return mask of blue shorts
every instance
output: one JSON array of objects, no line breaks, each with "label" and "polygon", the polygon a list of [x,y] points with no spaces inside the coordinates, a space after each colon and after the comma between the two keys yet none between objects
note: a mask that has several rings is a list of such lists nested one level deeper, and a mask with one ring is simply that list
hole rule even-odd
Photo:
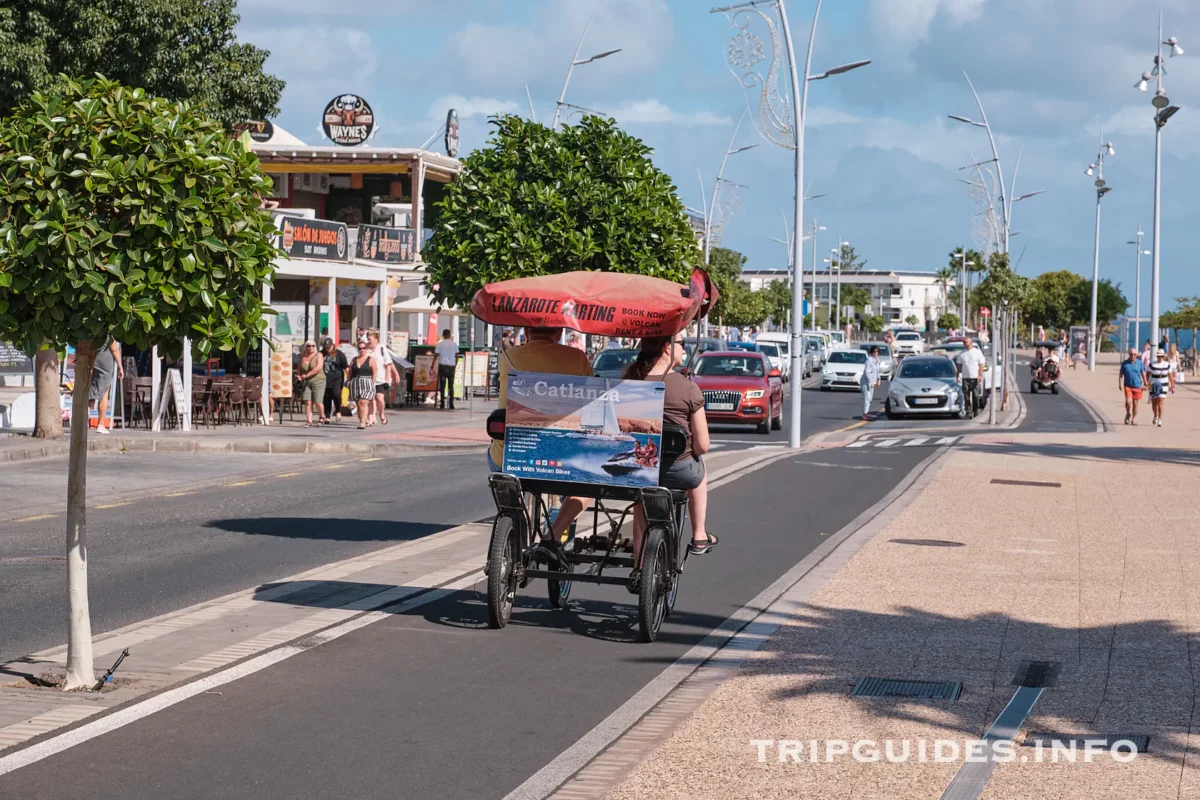
[{"label": "blue shorts", "polygon": [[502,470],[493,460],[491,455],[491,451],[490,446],[486,453],[487,462],[490,472],[497,473],[502,472]]}]

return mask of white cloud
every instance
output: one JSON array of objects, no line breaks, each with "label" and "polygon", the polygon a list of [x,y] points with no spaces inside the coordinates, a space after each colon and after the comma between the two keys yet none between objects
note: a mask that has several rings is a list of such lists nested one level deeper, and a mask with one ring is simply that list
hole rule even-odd
[{"label": "white cloud", "polygon": [[983,11],[984,0],[871,0],[868,12],[871,30],[877,38],[903,52],[908,52],[929,38],[931,27],[939,14],[944,15],[951,25],[961,25],[977,19]]},{"label": "white cloud", "polygon": [[499,114],[517,114],[522,113],[522,108],[517,102],[510,100],[504,100],[494,97],[484,97],[478,96],[466,97],[456,94],[448,94],[440,97],[432,102],[426,119],[442,119],[450,108],[456,109],[460,119],[464,119],[477,116],[488,117]]},{"label": "white cloud", "polygon": [[675,110],[658,100],[653,98],[628,102],[618,108],[608,112],[612,117],[622,123],[640,124],[669,124],[685,127],[695,127],[732,124],[732,120],[727,116],[708,111],[683,112]]},{"label": "white cloud", "polygon": [[864,122],[864,118],[840,108],[824,106],[810,106],[807,110],[807,116],[806,127],[817,127],[844,124],[856,124]]},{"label": "white cloud", "polygon": [[242,32],[243,39],[270,51],[266,71],[284,77],[287,82],[286,94],[296,97],[315,93],[321,96],[315,102],[321,102],[337,92],[363,92],[376,73],[377,61],[371,36],[365,31],[353,28],[331,28],[319,25],[279,28],[248,29]]}]

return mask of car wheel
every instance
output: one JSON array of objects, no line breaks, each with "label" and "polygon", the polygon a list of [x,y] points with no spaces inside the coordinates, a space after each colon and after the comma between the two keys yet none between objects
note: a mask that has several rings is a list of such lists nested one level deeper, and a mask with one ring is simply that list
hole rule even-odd
[{"label": "car wheel", "polygon": [[820,385],[820,391],[825,392],[830,390],[830,387],[822,385],[821,387]]},{"label": "car wheel", "polygon": [[902,418],[903,416],[893,411],[889,400],[885,401],[885,411],[886,417],[890,420],[897,420]]},{"label": "car wheel", "polygon": [[782,403],[778,409],[779,413],[771,419],[771,429],[777,431],[782,429],[783,416],[782,413]]},{"label": "car wheel", "polygon": [[764,434],[769,434],[770,430],[770,424],[769,419],[757,424],[756,429],[757,433]]}]

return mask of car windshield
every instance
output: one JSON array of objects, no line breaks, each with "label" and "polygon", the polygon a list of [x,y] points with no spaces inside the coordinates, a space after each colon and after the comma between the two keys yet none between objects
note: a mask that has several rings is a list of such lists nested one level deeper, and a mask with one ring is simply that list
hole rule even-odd
[{"label": "car windshield", "polygon": [[838,351],[831,354],[829,359],[829,363],[842,363],[865,364],[867,359],[867,354],[862,351]]},{"label": "car windshield", "polygon": [[837,342],[844,342],[844,337],[843,333],[839,331],[840,332],[832,332],[830,335],[833,340]]},{"label": "car windshield", "polygon": [[621,350],[617,351],[602,351],[597,357],[592,367],[598,371],[610,371],[621,370],[634,361],[637,355],[638,351],[634,350]]},{"label": "car windshield", "polygon": [[920,340],[920,334],[916,332],[910,332],[902,332],[896,335],[896,339],[911,340]]},{"label": "car windshield", "polygon": [[878,348],[878,354],[880,358],[888,357],[892,354],[890,348],[886,343],[880,342],[870,342],[862,345],[858,348],[865,352],[869,352],[872,347]]},{"label": "car windshield", "polygon": [[758,347],[761,352],[772,357],[779,357],[779,347],[774,343],[759,342]]},{"label": "car windshield", "polygon": [[[701,354],[711,351],[725,349],[725,343],[720,340],[712,339],[701,339],[697,350],[697,354]],[[695,346],[695,339],[690,339],[686,341],[686,351],[684,355],[683,364],[687,367],[692,357],[693,349]]]},{"label": "car windshield", "polygon": [[902,379],[908,378],[913,379],[954,379],[956,375],[956,369],[953,363],[947,359],[939,358],[919,361],[905,360],[900,369],[898,377]]},{"label": "car windshield", "polygon": [[705,355],[697,360],[695,374],[699,376],[763,377],[765,373],[763,359],[759,357],[748,356],[722,355]]}]

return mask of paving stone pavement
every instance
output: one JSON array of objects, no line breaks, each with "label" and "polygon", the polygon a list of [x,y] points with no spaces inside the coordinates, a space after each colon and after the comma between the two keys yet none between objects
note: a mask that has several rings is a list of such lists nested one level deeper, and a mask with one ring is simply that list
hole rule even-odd
[{"label": "paving stone pavement", "polygon": [[[1116,357],[1105,355],[1094,373],[1068,371],[1063,384],[1113,426],[1109,433],[1011,434],[1012,441],[973,445],[968,439],[945,451],[933,480],[813,596],[793,608],[782,626],[689,717],[655,739],[662,743],[635,766],[614,769],[610,759],[602,778],[565,784],[561,796],[608,796],[612,798],[924,798],[941,796],[963,763],[961,758],[936,763],[931,757],[936,739],[963,742],[981,737],[1015,693],[1013,681],[1023,661],[1040,660],[1059,664],[1058,681],[1044,692],[1017,734],[1014,760],[997,765],[979,796],[988,800],[1027,798],[1200,798],[1200,723],[1194,702],[1200,675],[1200,651],[1192,621],[1200,603],[1200,502],[1194,493],[1200,461],[1200,391],[1188,384],[1167,400],[1166,428],[1122,426],[1123,400],[1116,390]],[[1088,763],[1081,752],[1074,764],[1022,744],[1032,731],[1074,735],[1149,734],[1149,751],[1124,764],[1105,752]],[[954,702],[850,697],[856,679],[866,676],[963,682],[962,695]],[[895,754],[909,741],[911,756],[902,763],[824,757],[828,741],[883,743],[892,739]],[[779,759],[779,740],[795,741],[803,755],[798,763]],[[929,760],[917,758],[920,741],[927,742]],[[763,762],[755,740],[768,740]],[[815,740],[819,758],[809,761]]]}]

